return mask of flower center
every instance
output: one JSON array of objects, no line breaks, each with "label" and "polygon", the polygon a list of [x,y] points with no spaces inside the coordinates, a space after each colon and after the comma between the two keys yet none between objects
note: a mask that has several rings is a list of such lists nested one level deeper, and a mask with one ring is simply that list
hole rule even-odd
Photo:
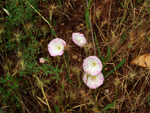
[{"label": "flower center", "polygon": [[91,64],[94,66],[96,66],[96,63],[94,62]]},{"label": "flower center", "polygon": [[78,38],[75,40],[80,43],[80,39]]},{"label": "flower center", "polygon": [[96,76],[92,76],[91,79],[94,80],[96,79]]},{"label": "flower center", "polygon": [[58,46],[58,50],[62,49],[60,48],[62,47]]}]

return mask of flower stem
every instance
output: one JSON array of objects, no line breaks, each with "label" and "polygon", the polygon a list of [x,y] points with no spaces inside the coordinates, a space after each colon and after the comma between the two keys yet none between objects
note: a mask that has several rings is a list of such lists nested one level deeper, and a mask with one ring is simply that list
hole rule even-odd
[{"label": "flower stem", "polygon": [[41,89],[45,100],[48,107],[49,111],[51,111],[51,109],[47,99],[42,85],[41,84]]},{"label": "flower stem", "polygon": [[85,49],[86,56],[88,56],[87,48],[88,47],[84,46],[84,51]]},{"label": "flower stem", "polygon": [[42,93],[46,102],[47,106],[49,111],[51,112],[51,109],[47,99],[45,93],[43,86],[43,84],[39,79],[36,75],[36,77],[37,79],[39,84],[42,91]]},{"label": "flower stem", "polygon": [[64,56],[63,54],[64,61],[66,68],[67,72],[66,76],[68,80],[70,83],[71,84],[73,85],[71,80],[70,77],[70,71],[68,67],[67,62],[69,60],[68,55],[66,50]]},{"label": "flower stem", "polygon": [[65,65],[68,73],[69,73],[68,66],[67,64],[65,55],[63,55]]}]

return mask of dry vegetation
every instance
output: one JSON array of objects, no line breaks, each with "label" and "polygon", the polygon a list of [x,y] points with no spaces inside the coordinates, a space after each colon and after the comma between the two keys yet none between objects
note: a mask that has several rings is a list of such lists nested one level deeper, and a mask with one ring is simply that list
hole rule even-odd
[{"label": "dry vegetation", "polygon": [[[14,113],[42,113],[46,112],[59,113],[105,113],[146,113],[150,112],[150,77],[149,69],[133,65],[130,64],[133,59],[139,55],[150,53],[150,0],[36,0],[20,0],[16,1],[12,0],[10,1],[0,1],[0,64],[0,112],[5,113],[11,112]],[[105,79],[104,84],[95,90],[90,89],[83,83],[82,78],[84,74],[82,65],[83,59],[91,55],[95,55],[101,59],[104,65],[103,72]],[[47,48],[49,42],[56,37],[62,38],[70,46],[62,57],[53,57],[49,55]],[[88,42],[87,50],[86,51],[73,43],[71,38],[73,32],[79,32],[84,34]],[[39,58],[44,57],[47,63],[41,64],[39,62]]]}]

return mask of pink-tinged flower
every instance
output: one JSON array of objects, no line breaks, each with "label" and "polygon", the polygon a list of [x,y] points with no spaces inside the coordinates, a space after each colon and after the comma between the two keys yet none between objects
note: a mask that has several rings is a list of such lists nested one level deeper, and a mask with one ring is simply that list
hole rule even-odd
[{"label": "pink-tinged flower", "polygon": [[73,33],[72,35],[72,39],[74,43],[81,47],[83,47],[87,42],[86,37],[85,39],[84,34],[78,33]]},{"label": "pink-tinged flower", "polygon": [[95,89],[102,85],[104,81],[104,77],[102,73],[100,72],[101,73],[96,74],[98,75],[92,76],[87,73],[84,74],[83,79],[84,83],[91,89]]},{"label": "pink-tinged flower", "polygon": [[83,68],[85,72],[91,75],[96,75],[101,72],[103,67],[102,64],[102,63],[98,57],[94,56],[90,56],[86,58],[85,58],[83,62]]},{"label": "pink-tinged flower", "polygon": [[43,58],[39,58],[39,62],[42,63],[46,62],[45,61]]},{"label": "pink-tinged flower", "polygon": [[66,42],[62,39],[58,38],[54,39],[48,44],[48,50],[50,54],[50,55],[55,57],[56,56],[61,56],[64,52],[64,47],[66,46]]}]

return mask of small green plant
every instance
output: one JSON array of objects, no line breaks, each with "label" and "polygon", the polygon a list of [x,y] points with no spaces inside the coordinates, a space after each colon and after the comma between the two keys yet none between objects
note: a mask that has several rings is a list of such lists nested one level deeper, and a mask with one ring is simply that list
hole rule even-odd
[{"label": "small green plant", "polygon": [[17,94],[18,92],[17,93],[17,89],[19,86],[19,79],[12,77],[9,73],[5,73],[7,74],[3,77],[0,77],[0,94],[1,96],[0,100],[2,101],[3,105],[8,105],[8,101],[10,106],[11,106],[11,103],[15,103],[16,107],[19,107],[20,105],[20,99],[19,99]]},{"label": "small green plant", "polygon": [[[94,32],[95,37],[95,41],[96,41],[97,48],[100,58],[102,61],[102,63],[109,61],[110,57],[110,47],[108,46],[107,52],[107,56],[105,57],[101,55],[100,50],[98,44],[97,38],[95,33]],[[125,63],[126,59],[122,60],[116,67],[113,68],[115,69],[113,69],[105,75],[105,79],[107,77],[113,72],[118,69]],[[104,69],[106,66],[107,65],[104,65]],[[105,72],[104,71],[104,73],[105,73]]]},{"label": "small green plant", "polygon": [[62,72],[63,72],[64,67],[62,64],[60,69],[58,68],[59,66],[60,65],[52,66],[52,63],[49,64],[43,64],[42,66],[38,67],[37,66],[37,71],[38,73],[41,69],[44,73],[42,74],[47,76],[50,75],[54,75],[52,78],[56,80],[56,84],[60,79],[60,77],[59,77]]},{"label": "small green plant", "polygon": [[59,5],[60,5],[61,8],[62,5],[62,1],[61,0],[57,0]]}]

